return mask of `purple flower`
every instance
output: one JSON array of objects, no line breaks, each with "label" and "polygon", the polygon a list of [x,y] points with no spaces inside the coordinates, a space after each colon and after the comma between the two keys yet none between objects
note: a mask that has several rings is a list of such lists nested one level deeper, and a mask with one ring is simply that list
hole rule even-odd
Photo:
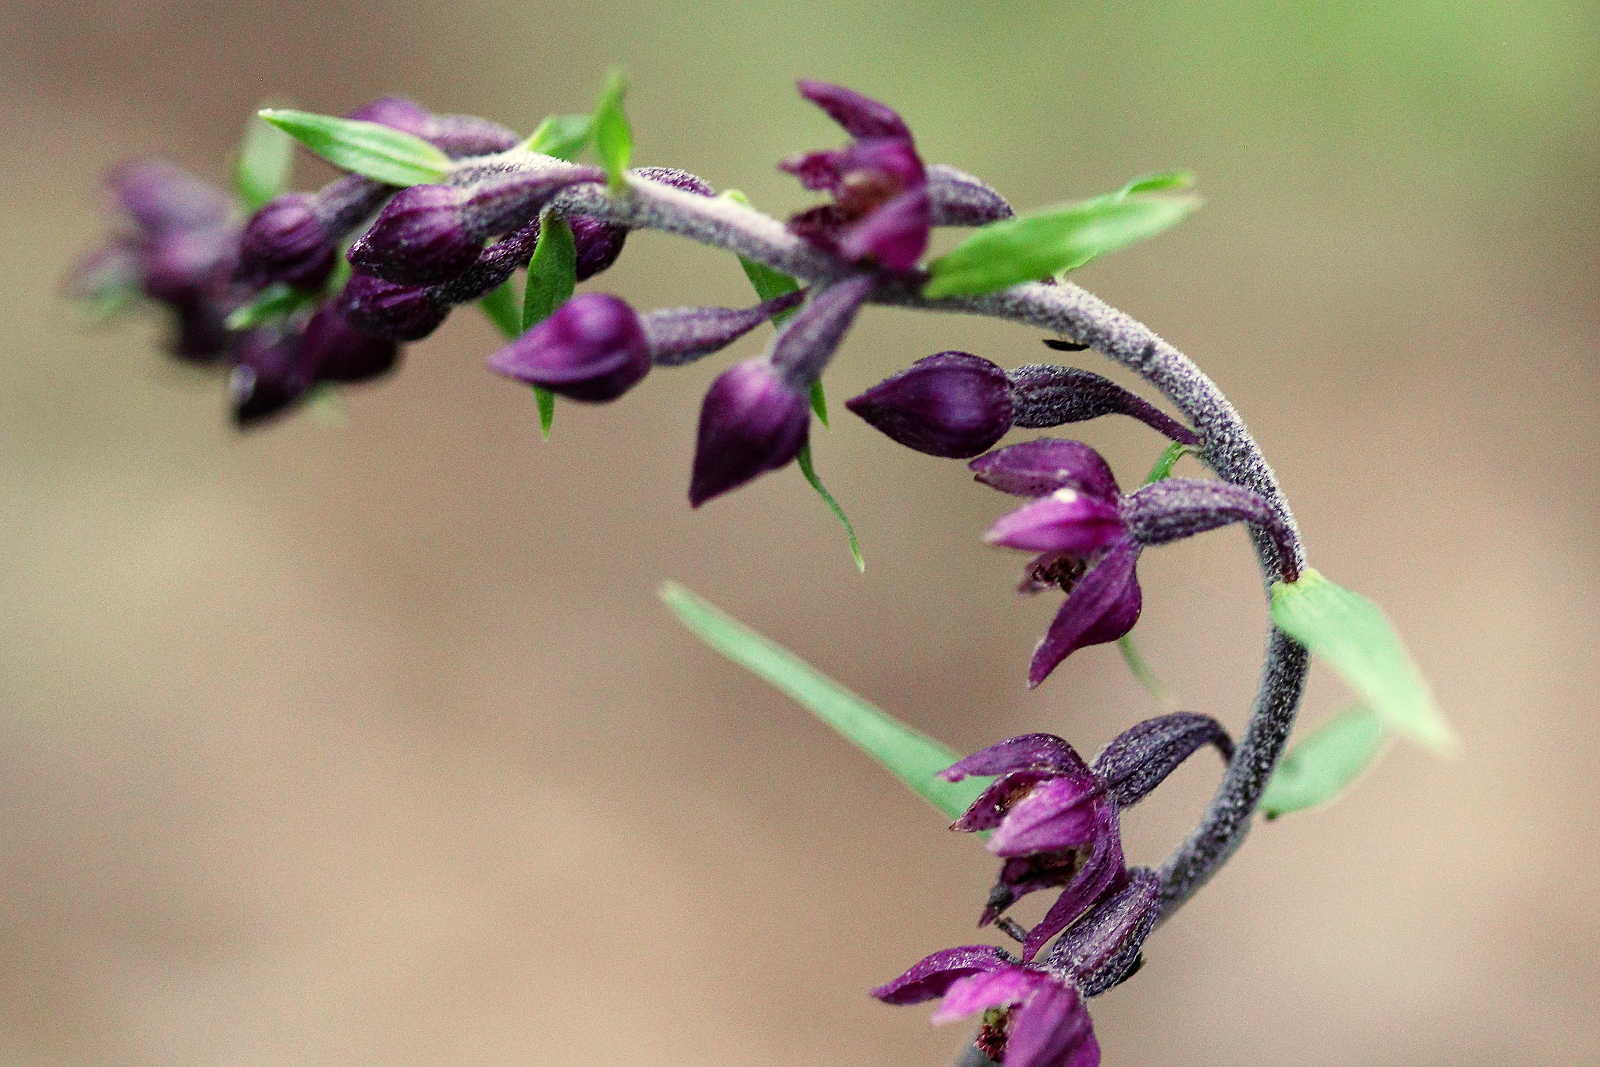
[{"label": "purple flower", "polygon": [[1007,1067],[1098,1067],[1100,1052],[1082,994],[1067,976],[1043,968],[1012,963],[988,945],[951,948],[926,957],[896,979],[872,991],[873,996],[886,1003],[902,1005],[943,998],[931,1021],[941,1025],[983,1011],[983,1026],[975,1044],[985,1055]]},{"label": "purple flower", "polygon": [[1035,498],[1032,503],[998,520],[984,536],[991,543],[1036,553],[1019,589],[1030,594],[1056,585],[1068,596],[1033,656],[1029,672],[1029,688],[1038,686],[1068,655],[1081,648],[1120,639],[1135,625],[1143,602],[1135,568],[1141,550],[1242,520],[1259,527],[1278,545],[1288,574],[1294,571],[1287,529],[1256,493],[1225,482],[1167,479],[1123,496],[1107,463],[1082,442],[1042,439],[990,452],[969,464],[979,481],[1011,494]]},{"label": "purple flower", "polygon": [[570,299],[546,319],[491,357],[488,365],[498,373],[544,387],[575,400],[601,402],[618,398],[646,375],[651,367],[649,340],[637,313],[624,301],[609,294],[586,294]]},{"label": "purple flower", "polygon": [[839,86],[804,79],[798,83],[801,95],[819,105],[855,139],[847,148],[796,154],[782,161],[779,168],[797,176],[807,189],[830,192],[835,202],[797,214],[789,222],[790,229],[815,246],[854,263],[875,264],[894,271],[912,270],[927,248],[933,217],[927,174],[909,130],[899,115],[884,105]]},{"label": "purple flower", "polygon": [[704,400],[700,416],[689,498],[693,508],[764,473],[784,466],[794,459],[808,439],[810,412],[808,392],[790,383],[767,358],[756,358],[733,365],[715,379]]}]

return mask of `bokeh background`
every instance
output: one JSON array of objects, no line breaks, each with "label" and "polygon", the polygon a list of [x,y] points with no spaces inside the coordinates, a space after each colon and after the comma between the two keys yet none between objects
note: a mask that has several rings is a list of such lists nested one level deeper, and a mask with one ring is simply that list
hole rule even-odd
[{"label": "bokeh background", "polygon": [[[684,500],[698,402],[713,367],[661,374],[608,408],[560,407],[552,441],[540,442],[530,395],[483,370],[495,335],[470,308],[410,353],[392,381],[350,392],[343,427],[301,417],[240,439],[227,429],[218,386],[164,364],[155,323],[91,332],[57,296],[58,278],[102,230],[98,178],[116,160],[153,151],[220,179],[244,119],[267,96],[334,113],[390,91],[530,129],[544,113],[584,110],[613,62],[628,65],[639,162],[685,166],[782,214],[809,201],[772,163],[788,151],[839,144],[839,131],[792,91],[797,75],[841,81],[893,103],[913,123],[926,156],[981,173],[1023,208],[1098,193],[1151,169],[1194,168],[1209,204],[1173,234],[1091,265],[1080,280],[1190,351],[1235,400],[1279,470],[1320,570],[1386,606],[1467,741],[1449,764],[1402,746],[1335,807],[1259,826],[1234,863],[1148,945],[1146,971],[1093,1005],[1108,1064],[1576,1064],[1600,1058],[1596,516],[1600,9],[1586,0],[1293,2],[449,3],[9,0],[0,16],[0,126],[9,159],[0,222],[0,1063],[11,1065],[942,1064],[966,1038],[865,994],[929,950],[970,941],[992,862],[796,707],[696,644],[653,598],[660,579],[681,579],[903,717],[964,750],[1043,728],[1092,750],[1152,707],[1109,646],[1083,653],[1030,695],[1024,663],[1056,602],[1012,597],[1019,558],[981,547],[977,535],[1007,504],[951,463],[902,451],[844,412],[814,443],[821,472],[859,526],[869,566],[858,576],[834,522],[792,468],[693,513]],[[1263,638],[1263,610],[1244,536],[1234,529],[1145,556],[1144,652],[1188,706],[1242,727]],[[878,309],[865,314],[827,379],[835,404],[925,353],[959,347],[1013,366],[1047,355],[1023,329]],[[642,305],[745,301],[747,283],[727,256],[644,233],[595,284]],[[1218,775],[1202,756],[1126,820],[1131,857],[1155,863],[1192,825]],[[1100,422],[1080,430],[1135,481],[1162,445],[1143,427]],[[1349,699],[1319,668],[1303,718],[1315,723]]]}]

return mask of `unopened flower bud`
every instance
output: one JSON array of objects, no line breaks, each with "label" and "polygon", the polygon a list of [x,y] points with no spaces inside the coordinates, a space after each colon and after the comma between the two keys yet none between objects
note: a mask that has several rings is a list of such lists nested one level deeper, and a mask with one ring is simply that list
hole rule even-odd
[{"label": "unopened flower bud", "polygon": [[386,96],[368,102],[347,113],[345,117],[350,120],[372,122],[420,137],[425,135],[434,117],[430,111],[410,99],[397,96]]},{"label": "unopened flower bud", "polygon": [[413,341],[428,337],[448,316],[452,307],[434,298],[431,287],[400,285],[367,275],[353,274],[338,297],[339,308],[353,325],[374,335],[404,341]]},{"label": "unopened flower bud", "polygon": [[401,190],[387,203],[370,228],[348,249],[347,258],[357,271],[399,284],[424,285],[446,280],[472,267],[483,250],[485,238],[468,230],[464,214],[465,191],[446,185],[417,185]]},{"label": "unopened flower bud", "polygon": [[246,335],[239,344],[238,359],[229,377],[229,395],[235,423],[241,429],[252,427],[284,412],[304,397],[315,381],[314,370],[304,358],[298,335],[290,334],[274,337],[267,330],[255,330]]},{"label": "unopened flower bud", "polygon": [[610,225],[590,216],[577,215],[567,219],[574,241],[576,255],[575,262],[575,280],[581,282],[611,267],[622,253],[628,230],[624,227]]},{"label": "unopened flower bud", "polygon": [[325,280],[335,264],[337,251],[322,225],[314,196],[306,193],[289,193],[276,198],[261,208],[247,223],[240,240],[240,262],[237,280],[248,285],[262,285],[276,280],[300,287],[313,287]]},{"label": "unopened flower bud", "polygon": [[498,373],[547,389],[572,399],[590,402],[610,401],[622,395],[648,373],[651,366],[649,342],[637,313],[626,302],[608,294],[585,294],[567,301],[548,318],[492,356],[488,365]]},{"label": "unopened flower bud", "polygon": [[724,371],[713,383],[702,405],[689,498],[693,507],[792,461],[808,440],[810,414],[807,392],[794,386],[765,359],[758,358],[738,363]]},{"label": "unopened flower bud", "polygon": [[231,200],[220,190],[161,159],[143,159],[122,164],[112,169],[106,181],[118,206],[148,234],[159,234],[172,230],[189,230],[209,226],[226,220],[232,209]]},{"label": "unopened flower bud", "polygon": [[845,403],[847,408],[895,441],[923,453],[948,458],[969,458],[985,452],[1011,429],[1013,405],[1006,373],[992,362],[964,352],[952,351],[928,356]]},{"label": "unopened flower bud", "polygon": [[358,328],[333,305],[318,310],[307,323],[301,341],[301,357],[317,381],[344,382],[366,381],[389,372],[395,366],[399,350],[395,340],[376,336]]}]

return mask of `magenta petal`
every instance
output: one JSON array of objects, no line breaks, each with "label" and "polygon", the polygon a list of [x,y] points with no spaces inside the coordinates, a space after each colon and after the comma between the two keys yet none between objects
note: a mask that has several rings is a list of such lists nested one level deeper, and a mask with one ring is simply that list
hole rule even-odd
[{"label": "magenta petal", "polygon": [[842,177],[843,152],[836,150],[801,152],[787,157],[778,163],[778,169],[797,177],[805,189],[833,192],[838,188]]},{"label": "magenta petal", "polygon": [[1043,986],[1056,984],[1047,974],[1004,963],[999,968],[963,978],[951,985],[930,1021],[936,1025],[951,1022],[987,1008],[1021,1004]]},{"label": "magenta petal", "polygon": [[1098,563],[1074,587],[1033,655],[1029,672],[1029,688],[1035,688],[1071,653],[1083,647],[1116,640],[1131,630],[1139,616],[1142,600],[1135,569],[1140,548],[1129,539],[1114,545]]},{"label": "magenta petal", "polygon": [[983,536],[989,543],[1020,550],[1086,556],[1109,545],[1125,534],[1118,505],[1070,488],[1063,488],[999,519]]},{"label": "magenta petal", "polygon": [[986,788],[951,826],[951,830],[961,832],[981,832],[993,829],[1000,824],[1012,804],[1039,783],[1054,778],[1056,771],[1030,768],[1009,772]]},{"label": "magenta petal", "polygon": [[876,137],[890,137],[911,138],[910,130],[898,114],[885,105],[841,86],[802,78],[797,83],[800,94],[820,107],[852,136],[861,138]]},{"label": "magenta petal", "polygon": [[839,253],[853,262],[870,259],[891,270],[906,271],[915,267],[927,248],[931,229],[931,204],[926,187],[918,187],[896,196],[844,231],[838,242]]},{"label": "magenta petal", "polygon": [[942,950],[926,957],[895,979],[871,991],[872,996],[886,1003],[901,1005],[918,1003],[945,995],[951,985],[960,979],[1006,966],[991,945],[971,945]]},{"label": "magenta petal", "polygon": [[855,141],[843,151],[840,164],[841,173],[847,181],[860,172],[868,172],[891,179],[891,186],[900,191],[910,190],[926,184],[925,168],[913,142],[906,138],[890,137]]},{"label": "magenta petal", "polygon": [[1100,822],[1094,802],[1097,796],[1094,783],[1066,778],[1053,778],[1035,787],[1010,809],[986,845],[995,856],[1009,858],[1078,847],[1092,840]]},{"label": "magenta petal", "polygon": [[1031,960],[1050,939],[1072,924],[1124,875],[1125,865],[1120,839],[1120,829],[1116,811],[1108,804],[1102,803],[1095,806],[1098,824],[1089,858],[1066,885],[1041,922],[1030,930],[1023,947],[1023,958]]},{"label": "magenta petal", "polygon": [[997,450],[972,461],[969,466],[978,481],[1007,493],[1020,496],[1043,497],[1063,488],[1071,488],[1109,502],[1120,500],[1120,490],[1108,464],[1095,450],[1082,442],[1049,438],[1043,438]]},{"label": "magenta petal", "polygon": [[1054,735],[1035,733],[1012,738],[974,753],[939,773],[940,779],[956,783],[969,776],[989,776],[1023,768],[1035,768],[1089,777],[1090,773],[1086,764],[1069,743]]},{"label": "magenta petal", "polygon": [[1039,989],[1022,1009],[1014,1013],[1004,1056],[1005,1067],[1097,1067],[1100,1061],[1099,1047],[1093,1033],[1091,1019],[1082,998],[1076,989],[1062,982],[1052,981]]}]

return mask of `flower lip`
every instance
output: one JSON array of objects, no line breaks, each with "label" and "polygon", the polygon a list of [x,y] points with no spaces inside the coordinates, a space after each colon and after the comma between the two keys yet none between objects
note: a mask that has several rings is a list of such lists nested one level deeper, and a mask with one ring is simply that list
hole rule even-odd
[{"label": "flower lip", "polygon": [[1003,858],[1012,858],[1044,852],[1074,849],[1092,842],[1102,820],[1094,807],[1106,804],[1096,783],[1054,776],[1036,784],[1009,808],[987,843],[989,852]]},{"label": "flower lip", "polygon": [[1057,552],[1086,555],[1109,545],[1125,534],[1120,508],[1115,504],[1069,487],[1060,489],[1002,517],[984,534],[987,542],[1005,547],[1037,552]]}]

